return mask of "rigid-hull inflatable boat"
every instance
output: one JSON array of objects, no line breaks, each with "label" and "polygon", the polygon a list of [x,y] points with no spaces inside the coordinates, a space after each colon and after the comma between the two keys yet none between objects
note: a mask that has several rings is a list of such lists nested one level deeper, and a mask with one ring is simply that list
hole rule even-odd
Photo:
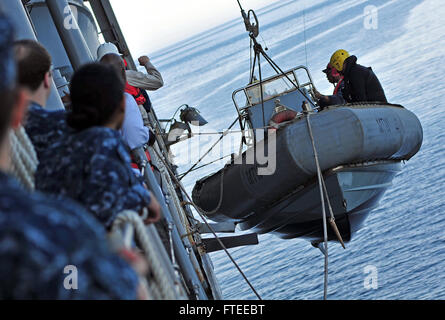
[{"label": "rigid-hull inflatable boat", "polygon": [[[263,140],[257,142],[221,170],[196,182],[193,192],[193,201],[206,213],[208,218],[217,221],[234,221],[243,229],[251,229],[258,233],[272,232],[284,238],[301,237],[316,241],[323,237],[322,210],[317,175],[317,169],[307,121],[308,113],[301,110],[300,103],[306,99],[304,88],[297,90],[290,89],[280,94],[270,95],[270,99],[263,104],[249,104],[249,91],[250,87],[240,90],[246,94],[248,102],[240,113],[251,128],[261,128],[262,109],[267,121],[273,118],[274,107],[286,100],[286,109],[295,111],[295,118],[280,124],[278,129],[270,131]],[[360,103],[327,107],[321,111],[310,111],[310,123],[321,168],[338,228],[344,240],[348,241],[379,201],[397,173],[401,170],[401,162],[409,159],[420,150],[423,136],[421,124],[414,114],[400,105],[377,103]],[[259,161],[258,155],[267,155],[268,162]],[[335,235],[329,230],[329,240],[335,239]],[[278,77],[274,77],[272,81],[283,81]]]}]

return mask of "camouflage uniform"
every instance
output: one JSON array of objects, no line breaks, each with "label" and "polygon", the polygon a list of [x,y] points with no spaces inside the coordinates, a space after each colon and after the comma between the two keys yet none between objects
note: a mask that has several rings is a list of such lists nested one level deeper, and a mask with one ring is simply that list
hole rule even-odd
[{"label": "camouflage uniform", "polygon": [[60,139],[43,152],[36,176],[36,188],[49,193],[66,195],[82,204],[93,213],[105,227],[110,228],[117,214],[124,210],[134,210],[138,212],[150,204],[150,194],[142,183],[142,177],[138,178],[131,169],[129,151],[123,142],[119,132],[105,127],[94,127],[66,135],[64,139]]},{"label": "camouflage uniform", "polygon": [[25,129],[33,144],[39,160],[43,151],[45,150],[56,141],[62,137],[68,130],[72,130],[67,126],[66,119],[66,111],[62,110],[50,111],[45,109],[37,103],[32,102],[29,107],[25,125]]},{"label": "camouflage uniform", "polygon": [[[38,193],[31,194],[20,188],[16,181],[0,171],[0,299],[135,299],[138,280],[137,275],[130,266],[109,249],[102,226],[83,208],[69,200],[50,198]],[[13,32],[11,24],[0,10],[0,91],[14,89],[16,85],[15,65],[12,52]],[[67,290],[66,285],[75,285],[74,273],[71,269],[64,273],[66,266],[77,267],[77,290]],[[0,101],[0,113],[4,112],[4,101]],[[7,125],[3,121],[2,126]]]},{"label": "camouflage uniform", "polygon": [[[20,188],[13,179],[0,171],[0,299],[135,299],[138,279],[132,268],[120,258],[109,250],[103,229],[91,215],[78,205],[67,199],[59,199],[47,197],[37,192],[30,194]],[[76,266],[78,290],[67,290],[64,285],[64,281],[72,272],[63,273],[67,265]]]}]

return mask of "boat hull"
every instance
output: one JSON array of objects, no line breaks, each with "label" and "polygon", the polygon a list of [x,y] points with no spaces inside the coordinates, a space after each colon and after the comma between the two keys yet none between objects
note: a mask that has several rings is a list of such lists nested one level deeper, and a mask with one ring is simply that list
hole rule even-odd
[{"label": "boat hull", "polygon": [[[401,169],[401,163],[397,161],[380,161],[369,163],[359,164],[351,166],[341,166],[328,171],[324,176],[336,223],[345,242],[349,241],[354,233],[359,229],[371,211],[376,208],[385,191],[392,185],[392,180]],[[317,181],[312,181],[306,185],[298,187],[294,193],[271,205],[269,209],[251,216],[239,224],[242,229],[251,229],[258,233],[273,233],[282,238],[289,239],[299,237],[314,241],[319,241],[323,239],[323,223],[319,187]],[[328,225],[328,234],[329,240],[337,240],[333,231]],[[326,213],[329,218],[329,211],[326,203]]]},{"label": "boat hull", "polygon": [[[320,199],[315,182],[317,174],[312,145],[305,115],[301,115],[273,133],[275,144],[271,147],[270,138],[259,141],[239,157],[219,171],[196,182],[193,192],[193,201],[205,212],[207,217],[215,221],[233,221],[260,233],[273,232],[283,237],[300,237],[317,238],[319,229]],[[418,152],[422,144],[423,132],[419,120],[413,113],[398,105],[369,104],[349,105],[333,107],[311,115],[310,120],[321,169],[325,176],[333,197],[333,207],[339,226],[344,224],[344,230],[353,230],[366,215],[376,204],[388,186],[399,168],[395,163],[409,159]],[[362,179],[363,190],[347,191],[334,185],[348,175],[357,180]],[[269,156],[268,166],[273,162],[270,157],[274,156],[275,165],[269,173],[264,174],[259,170],[264,168],[258,158],[258,154]],[[367,167],[362,165],[360,170],[369,172],[365,174],[353,168],[353,164],[363,164],[373,162],[380,164]],[[351,171],[338,171],[339,165]],[[380,181],[381,187],[371,187]],[[343,208],[343,199],[347,204],[348,208]],[[314,208],[301,209],[308,205]],[[293,198],[287,202],[282,199]],[[351,198],[351,194],[357,195]],[[355,203],[353,208],[351,202]]]}]

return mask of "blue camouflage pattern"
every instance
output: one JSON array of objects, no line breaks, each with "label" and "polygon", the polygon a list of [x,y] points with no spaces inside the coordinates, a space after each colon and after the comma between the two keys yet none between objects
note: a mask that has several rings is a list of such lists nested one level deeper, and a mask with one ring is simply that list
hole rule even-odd
[{"label": "blue camouflage pattern", "polygon": [[[31,194],[21,188],[14,179],[1,172],[0,174],[0,299],[135,299],[137,295],[138,277],[132,268],[123,260],[109,249],[103,227],[83,208],[69,199],[55,198],[49,197],[37,192]],[[78,290],[66,289],[63,282],[69,273],[64,273],[64,268],[69,265],[76,266],[78,275]]]},{"label": "blue camouflage pattern", "polygon": [[16,69],[13,57],[12,45],[14,40],[14,34],[11,22],[0,12],[0,76],[0,91],[9,89],[13,89],[15,85],[16,75]]},{"label": "blue camouflage pattern", "polygon": [[36,188],[45,192],[67,196],[79,202],[95,215],[106,228],[110,228],[117,215],[124,210],[132,210],[139,212],[150,203],[150,192],[143,186],[142,177],[137,177],[131,168],[129,151],[125,145],[119,132],[105,127],[93,127],[88,129],[68,134],[64,138],[57,141],[42,153],[39,165],[36,174]]},{"label": "blue camouflage pattern", "polygon": [[66,110],[47,110],[35,102],[32,101],[28,109],[27,117],[24,128],[34,146],[38,158],[39,160],[43,151],[60,139],[68,132],[72,129],[67,125],[66,118]]}]

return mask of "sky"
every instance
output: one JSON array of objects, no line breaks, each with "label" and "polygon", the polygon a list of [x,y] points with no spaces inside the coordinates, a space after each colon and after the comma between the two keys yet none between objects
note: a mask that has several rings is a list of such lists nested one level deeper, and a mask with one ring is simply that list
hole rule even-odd
[{"label": "sky", "polygon": [[[239,6],[236,0],[111,0],[111,3],[125,37],[128,45],[134,56],[151,53],[201,32],[236,18],[241,18]],[[279,0],[242,0],[240,1],[246,12],[250,9],[256,10]]]}]

